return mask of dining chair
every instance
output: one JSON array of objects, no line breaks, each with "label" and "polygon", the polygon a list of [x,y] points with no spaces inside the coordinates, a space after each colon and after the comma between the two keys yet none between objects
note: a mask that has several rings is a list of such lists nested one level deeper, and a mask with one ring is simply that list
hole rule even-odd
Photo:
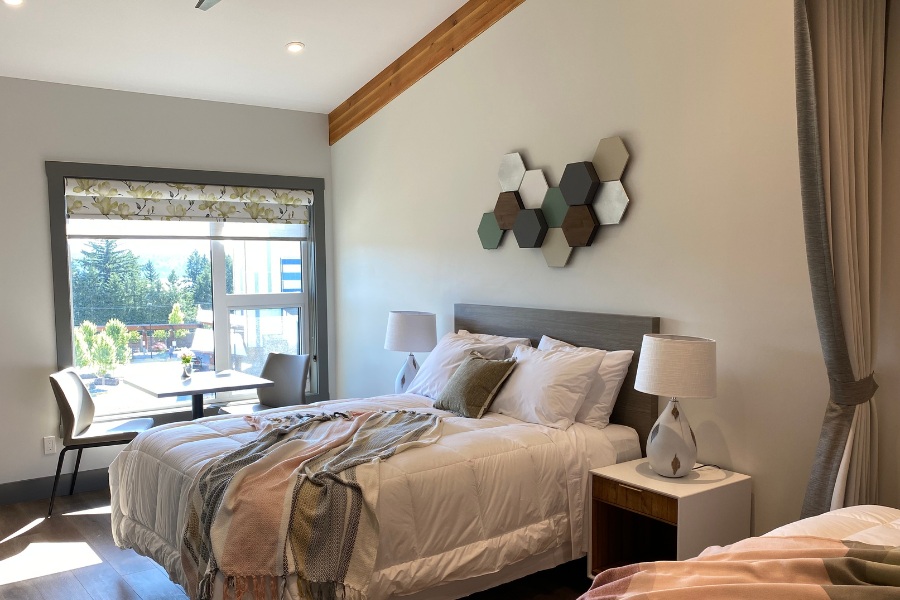
[{"label": "dining chair", "polygon": [[140,433],[152,427],[154,423],[152,418],[144,418],[94,423],[95,406],[88,390],[78,373],[71,367],[50,375],[50,381],[59,409],[62,423],[63,445],[59,458],[50,499],[48,518],[51,517],[57,488],[65,455],[68,450],[78,450],[75,466],[72,476],[69,493],[73,494],[83,449],[88,448],[124,444],[128,443]]},{"label": "dining chair", "polygon": [[274,381],[274,386],[258,389],[259,404],[249,405],[224,406],[220,408],[220,413],[227,414],[243,414],[276,408],[307,404],[305,395],[310,364],[310,356],[306,354],[302,355],[274,353],[269,353],[260,374],[262,378]]}]

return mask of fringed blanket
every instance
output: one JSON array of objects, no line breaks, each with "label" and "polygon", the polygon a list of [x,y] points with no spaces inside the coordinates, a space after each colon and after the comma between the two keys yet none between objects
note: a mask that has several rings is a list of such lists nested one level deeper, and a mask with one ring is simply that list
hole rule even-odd
[{"label": "fringed blanket", "polygon": [[645,563],[607,570],[596,577],[591,588],[579,600],[616,600],[635,599],[658,600],[766,600],[775,599],[810,600],[875,600],[900,598],[900,547],[874,546],[853,542],[811,537],[762,537],[746,539],[727,547],[707,549],[700,557],[682,562]]},{"label": "fringed blanket", "polygon": [[298,413],[268,417],[245,417],[261,432],[259,437],[208,465],[194,482],[188,506],[181,556],[191,599],[209,600],[217,575],[225,576],[225,596],[241,600],[249,593],[256,600],[281,598],[289,575],[297,575],[300,597],[318,600],[365,599],[378,545],[378,525],[375,514],[378,490],[378,461],[412,446],[431,444],[439,438],[441,421],[437,415],[402,411],[315,415]]}]

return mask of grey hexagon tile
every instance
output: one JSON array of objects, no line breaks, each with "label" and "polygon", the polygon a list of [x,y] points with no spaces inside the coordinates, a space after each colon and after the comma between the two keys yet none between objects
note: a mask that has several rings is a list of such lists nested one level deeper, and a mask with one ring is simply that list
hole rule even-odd
[{"label": "grey hexagon tile", "polygon": [[601,182],[606,182],[620,180],[630,157],[622,139],[616,135],[616,137],[606,138],[600,141],[597,147],[592,163]]},{"label": "grey hexagon tile", "polygon": [[497,249],[501,242],[505,232],[499,226],[493,212],[483,213],[483,215],[477,231],[481,242],[484,249]]},{"label": "grey hexagon tile", "polygon": [[568,209],[568,205],[565,200],[560,189],[556,187],[553,187],[548,189],[544,197],[541,207],[548,225],[548,227],[555,228],[561,227],[564,218]]},{"label": "grey hexagon tile", "polygon": [[513,228],[513,232],[520,248],[537,248],[541,247],[548,229],[545,219],[540,209],[525,209],[519,211]]},{"label": "grey hexagon tile", "polygon": [[600,225],[611,225],[620,223],[627,208],[629,203],[629,199],[621,181],[611,181],[603,184],[595,202],[595,207]]},{"label": "grey hexagon tile", "polygon": [[567,204],[571,206],[584,205],[592,203],[600,185],[600,181],[592,164],[587,161],[567,164],[561,179],[559,187]]},{"label": "grey hexagon tile", "polygon": [[534,208],[540,206],[543,201],[549,187],[543,170],[527,170],[519,188],[519,193],[526,207]]},{"label": "grey hexagon tile", "polygon": [[569,245],[561,228],[549,228],[546,235],[541,249],[546,262],[549,267],[561,268],[566,266],[572,253],[572,249]]},{"label": "grey hexagon tile", "polygon": [[501,191],[517,191],[519,188],[526,171],[523,159],[519,153],[510,153],[502,157],[498,175],[501,189]]}]

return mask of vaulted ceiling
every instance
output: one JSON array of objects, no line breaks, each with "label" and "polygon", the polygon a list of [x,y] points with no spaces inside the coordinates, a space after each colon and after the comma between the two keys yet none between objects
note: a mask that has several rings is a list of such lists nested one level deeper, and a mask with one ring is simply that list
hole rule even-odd
[{"label": "vaulted ceiling", "polygon": [[[195,0],[25,0],[18,8],[0,4],[0,76],[4,76],[181,97],[328,113],[464,4],[464,0],[222,0],[208,11],[194,9]],[[286,52],[285,45],[293,40],[305,43],[305,49],[297,55]]]}]

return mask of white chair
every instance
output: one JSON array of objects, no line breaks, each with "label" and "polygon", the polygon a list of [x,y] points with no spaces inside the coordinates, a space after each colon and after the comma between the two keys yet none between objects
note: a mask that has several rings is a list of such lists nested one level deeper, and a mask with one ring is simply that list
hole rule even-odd
[{"label": "white chair", "polygon": [[289,354],[269,353],[262,369],[260,377],[274,381],[274,386],[258,389],[259,403],[254,405],[244,405],[228,406],[220,408],[220,413],[237,415],[275,408],[307,404],[305,394],[310,363],[310,356]]},{"label": "white chair", "polygon": [[95,406],[89,392],[78,373],[72,367],[50,375],[50,381],[60,412],[63,430],[63,448],[60,454],[49,505],[48,518],[52,515],[52,511],[62,466],[66,451],[78,449],[75,467],[71,481],[69,494],[73,494],[83,448],[125,444],[129,442],[139,433],[151,428],[154,423],[152,418],[145,418],[94,423]]}]

